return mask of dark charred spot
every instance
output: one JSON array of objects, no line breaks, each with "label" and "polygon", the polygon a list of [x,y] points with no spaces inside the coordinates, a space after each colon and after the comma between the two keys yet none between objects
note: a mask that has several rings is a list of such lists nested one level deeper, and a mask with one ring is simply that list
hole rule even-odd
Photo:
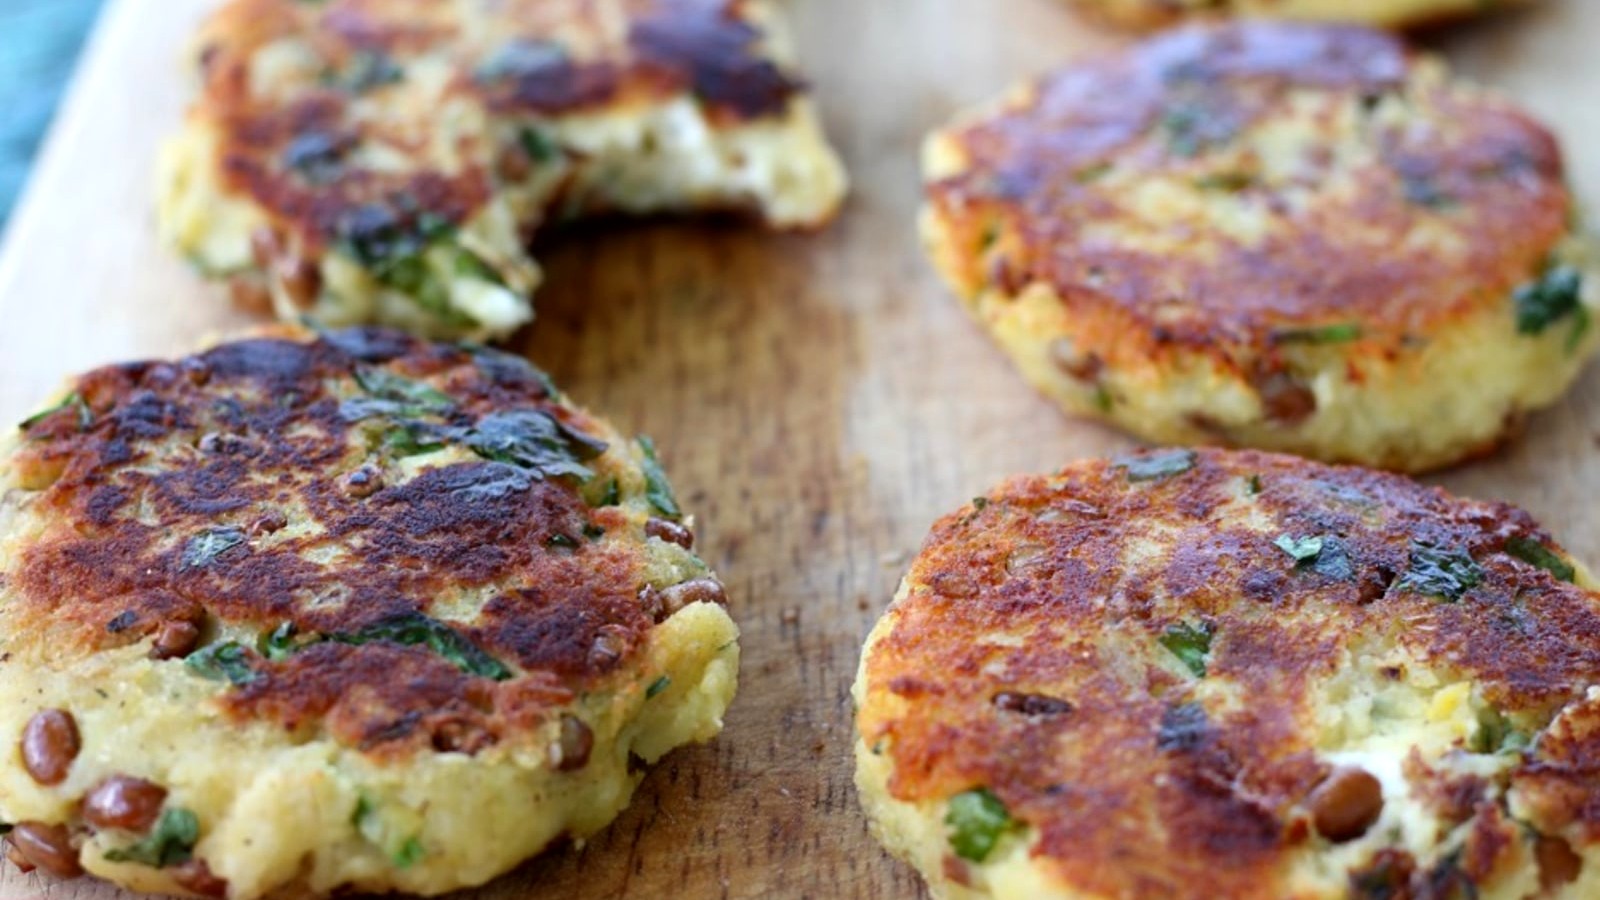
[{"label": "dark charred spot", "polygon": [[1195,749],[1204,741],[1210,728],[1209,720],[1203,707],[1197,703],[1190,702],[1170,707],[1162,717],[1156,737],[1156,746],[1160,751],[1181,752]]},{"label": "dark charred spot", "polygon": [[[575,694],[629,664],[654,622],[640,604],[642,542],[580,540],[558,554],[545,546],[553,535],[583,535],[591,514],[576,477],[544,478],[537,469],[485,460],[427,467],[398,484],[379,453],[366,456],[341,410],[343,398],[368,392],[356,370],[379,366],[406,384],[430,384],[453,399],[428,413],[443,428],[464,428],[501,409],[542,416],[585,438],[604,429],[561,401],[537,370],[491,351],[422,342],[393,332],[362,328],[304,341],[269,338],[224,345],[175,365],[137,364],[88,372],[77,385],[97,414],[90,429],[60,428],[18,449],[19,456],[59,459],[60,476],[37,497],[70,526],[51,531],[23,551],[7,577],[19,628],[44,627],[80,653],[147,640],[158,665],[188,666],[211,632],[236,632],[245,678],[218,669],[219,701],[230,716],[271,721],[297,736],[325,732],[344,745],[380,755],[418,752],[478,752],[512,732],[534,728]],[[438,619],[434,605],[476,587],[492,600],[468,622]],[[663,590],[664,606],[720,598],[720,586],[708,579]]]},{"label": "dark charred spot", "polygon": [[505,45],[478,70],[475,77],[488,93],[492,107],[501,111],[557,113],[600,104],[610,99],[618,90],[620,79],[618,70],[608,62],[581,63],[574,60],[562,45],[550,41],[519,39]]},{"label": "dark charred spot", "polygon": [[629,41],[643,63],[673,80],[684,78],[695,95],[709,105],[725,108],[746,119],[778,114],[786,108],[790,97],[803,89],[803,84],[780,70],[773,62],[756,54],[756,46],[761,36],[755,28],[735,15],[735,7],[724,0],[673,0],[632,24]]},{"label": "dark charred spot", "polygon": [[1069,714],[1073,709],[1072,704],[1065,700],[1040,694],[1021,693],[1006,691],[994,695],[993,702],[995,707],[1003,711],[1016,713],[1027,716],[1053,716]]}]

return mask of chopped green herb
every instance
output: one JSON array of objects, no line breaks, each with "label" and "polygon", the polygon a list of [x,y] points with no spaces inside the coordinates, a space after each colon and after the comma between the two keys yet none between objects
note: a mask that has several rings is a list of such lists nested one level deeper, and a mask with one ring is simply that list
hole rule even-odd
[{"label": "chopped green herb", "polygon": [[1207,662],[1211,647],[1214,628],[1210,623],[1202,622],[1196,625],[1185,623],[1179,623],[1168,626],[1158,640],[1161,645],[1174,655],[1197,677],[1204,677],[1207,673]]},{"label": "chopped green herb", "polygon": [[181,568],[188,569],[205,567],[230,550],[244,543],[246,539],[245,533],[241,528],[230,526],[207,530],[189,539],[183,549],[181,559]]},{"label": "chopped green herb", "polygon": [[1213,173],[1203,176],[1195,180],[1194,185],[1201,190],[1212,190],[1232,193],[1244,190],[1255,184],[1255,177],[1249,173],[1234,171]]},{"label": "chopped green herb", "polygon": [[974,497],[971,502],[975,510],[980,511],[984,510],[990,502],[987,497],[978,496],[980,497]]},{"label": "chopped green herb", "polygon": [[422,427],[422,423],[402,422],[383,433],[382,450],[393,458],[402,458],[434,452],[445,446],[447,441],[437,435]]},{"label": "chopped green herb", "polygon": [[1104,384],[1096,385],[1094,401],[1097,410],[1103,413],[1110,413],[1114,405],[1114,397],[1108,388]]},{"label": "chopped green herb", "polygon": [[247,684],[257,679],[257,674],[251,666],[247,647],[235,641],[227,641],[208,646],[185,657],[186,666],[201,677],[216,681],[225,680],[235,685]]},{"label": "chopped green herb", "polygon": [[518,143],[531,160],[537,163],[548,163],[560,157],[560,150],[544,130],[528,127],[520,129],[518,136]]},{"label": "chopped green herb", "polygon": [[1286,533],[1279,536],[1274,542],[1276,546],[1292,557],[1298,563],[1304,562],[1314,559],[1323,551],[1323,538],[1316,536],[1309,536],[1301,538],[1295,538]]},{"label": "chopped green herb", "polygon": [[329,635],[328,640],[355,645],[384,641],[407,646],[424,646],[469,674],[501,681],[511,678],[513,673],[502,663],[472,643],[448,624],[419,613],[411,612],[389,616],[355,632]]},{"label": "chopped green herb", "polygon": [[258,641],[258,652],[265,658],[269,660],[279,660],[289,656],[295,651],[294,640],[297,633],[297,629],[293,622],[285,621],[271,631],[263,634]]},{"label": "chopped green herb", "polygon": [[567,49],[561,44],[553,41],[526,38],[513,40],[504,45],[476,70],[475,77],[479,82],[491,82],[503,80],[519,80],[547,75],[553,70],[569,65]]},{"label": "chopped green herb", "polygon": [[1262,491],[1262,482],[1259,474],[1252,474],[1246,480],[1246,492],[1248,496],[1258,496]]},{"label": "chopped green herb", "polygon": [[584,492],[584,500],[589,501],[589,506],[596,508],[603,506],[615,506],[622,501],[622,488],[616,483],[616,479],[612,477],[604,482],[590,482],[589,489]]},{"label": "chopped green herb", "polygon": [[332,74],[324,79],[331,85],[353,93],[359,93],[402,80],[404,73],[402,68],[387,54],[380,51],[362,51],[353,55],[349,65],[341,72]]},{"label": "chopped green herb", "polygon": [[458,346],[471,355],[478,369],[492,382],[498,385],[517,386],[532,384],[538,385],[546,397],[560,397],[560,392],[547,374],[523,356],[506,352],[471,342],[462,342]]},{"label": "chopped green herb", "polygon": [[546,546],[570,549],[574,549],[580,546],[579,541],[568,535],[560,533],[552,534],[546,542]]},{"label": "chopped green herb", "polygon": [[1313,572],[1333,579],[1348,580],[1354,575],[1354,568],[1344,543],[1335,536],[1323,536],[1321,552],[1310,562],[1310,567]]},{"label": "chopped green herb", "polygon": [[667,689],[671,682],[670,677],[663,675],[650,684],[647,688],[645,694],[645,699],[652,699]]},{"label": "chopped green herb", "polygon": [[447,394],[422,381],[410,379],[381,368],[358,366],[353,374],[358,385],[372,398],[398,405],[400,414],[413,416],[447,411],[455,407],[455,401]]},{"label": "chopped green herb", "polygon": [[1073,175],[1074,181],[1079,184],[1091,183],[1102,178],[1112,170],[1113,166],[1108,162],[1101,162],[1088,165],[1076,171]]},{"label": "chopped green herb", "polygon": [[1513,294],[1517,327],[1520,334],[1535,335],[1541,333],[1554,322],[1571,315],[1588,315],[1581,303],[1582,273],[1576,268],[1567,264],[1549,267],[1538,280],[1522,285]]},{"label": "chopped green herb", "polygon": [[454,267],[455,273],[460,276],[503,286],[505,283],[499,272],[479,256],[463,247],[457,247],[455,252]]},{"label": "chopped green herb", "polygon": [[592,523],[584,524],[582,531],[585,537],[592,541],[597,541],[605,535],[605,529]]},{"label": "chopped green herb", "polygon": [[594,473],[581,463],[597,457],[607,449],[606,444],[571,428],[548,413],[537,409],[522,409],[489,413],[460,435],[460,440],[481,457],[519,467],[540,478],[569,477],[587,481]]},{"label": "chopped green herb", "polygon": [[1399,589],[1435,597],[1448,602],[1458,602],[1469,590],[1483,582],[1483,572],[1471,556],[1463,552],[1414,541],[1411,546],[1408,570],[1397,583]]},{"label": "chopped green herb", "polygon": [[47,418],[64,409],[73,408],[77,411],[78,426],[80,431],[87,430],[93,423],[93,413],[79,392],[73,392],[55,405],[32,415],[20,422],[18,426],[20,430],[26,432]]},{"label": "chopped green herb", "polygon": [[408,868],[421,860],[427,854],[418,837],[414,836],[407,839],[401,847],[391,857],[396,868],[403,869]]},{"label": "chopped green herb", "polygon": [[1527,563],[1546,570],[1559,580],[1571,583],[1575,578],[1576,572],[1574,566],[1543,544],[1530,538],[1519,536],[1507,540],[1505,549],[1508,554]]},{"label": "chopped green herb", "polygon": [[158,868],[163,868],[188,861],[199,838],[199,821],[194,813],[184,808],[169,808],[163,811],[155,826],[145,838],[127,847],[110,849],[104,857],[111,862],[130,862]]},{"label": "chopped green herb", "polygon": [[1478,720],[1478,728],[1474,731],[1468,744],[1468,749],[1475,753],[1483,754],[1516,751],[1525,748],[1530,742],[1529,736],[1516,728],[1509,718],[1498,710],[1491,707],[1481,711]]},{"label": "chopped green herb", "polygon": [[1113,467],[1126,470],[1128,482],[1138,482],[1158,480],[1184,473],[1193,468],[1197,460],[1195,451],[1184,449],[1174,449],[1124,456],[1113,459]]},{"label": "chopped green herb", "polygon": [[1458,204],[1456,198],[1442,190],[1432,177],[1424,173],[1402,172],[1401,177],[1404,195],[1407,201],[1416,205],[1435,210],[1447,209]]},{"label": "chopped green herb", "polygon": [[1363,333],[1359,323],[1337,323],[1323,326],[1299,328],[1287,328],[1278,330],[1273,333],[1273,338],[1280,343],[1330,344],[1347,342],[1359,339]]},{"label": "chopped green herb", "polygon": [[1591,327],[1592,321],[1591,315],[1586,307],[1580,307],[1577,312],[1577,316],[1575,324],[1569,333],[1564,345],[1564,349],[1569,355],[1580,346]]},{"label": "chopped green herb", "polygon": [[642,455],[642,467],[646,480],[646,498],[653,508],[667,518],[674,520],[680,519],[682,514],[665,473],[661,465],[653,441],[647,436],[641,435],[636,439]]},{"label": "chopped green herb", "polygon": [[1169,150],[1175,155],[1181,157],[1195,157],[1207,141],[1205,130],[1207,118],[1204,110],[1190,106],[1181,106],[1166,110],[1160,121],[1160,126],[1165,134]]},{"label": "chopped green herb", "polygon": [[350,823],[365,833],[365,825],[369,818],[375,812],[375,807],[365,794],[358,794],[358,799],[350,819]]},{"label": "chopped green herb", "polygon": [[1004,834],[1016,825],[1003,803],[986,788],[980,787],[956,795],[949,800],[945,823],[949,830],[949,842],[952,850],[958,857],[975,862],[981,862],[987,858]]}]

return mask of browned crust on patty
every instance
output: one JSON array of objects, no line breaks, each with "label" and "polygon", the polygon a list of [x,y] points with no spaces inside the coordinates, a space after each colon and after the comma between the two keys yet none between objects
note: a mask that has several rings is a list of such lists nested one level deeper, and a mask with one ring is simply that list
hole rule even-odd
[{"label": "browned crust on patty", "polygon": [[[173,620],[195,623],[209,637],[225,630],[260,636],[291,623],[295,651],[273,659],[253,639],[241,638],[248,677],[222,693],[223,708],[238,721],[265,719],[293,731],[325,729],[342,744],[377,753],[482,748],[545,721],[553,710],[603,686],[638,656],[657,620],[644,601],[645,523],[622,507],[586,503],[577,478],[464,452],[405,477],[386,441],[398,420],[427,421],[430,435],[458,435],[504,413],[534,417],[592,452],[622,440],[610,427],[567,403],[535,368],[505,354],[421,341],[388,331],[363,328],[308,340],[271,337],[234,342],[181,360],[109,366],[76,379],[72,401],[28,424],[10,461],[32,515],[48,520],[44,530],[22,542],[0,584],[12,646],[39,657],[70,659],[145,641]],[[425,413],[370,414],[369,383],[386,375],[442,393],[448,405]],[[426,643],[371,637],[385,628],[416,624],[426,616],[478,666],[460,664]]]},{"label": "browned crust on patty", "polygon": [[[1328,770],[1315,754],[1314,686],[1332,674],[1359,641],[1382,638],[1442,676],[1472,680],[1499,713],[1544,721],[1564,707],[1566,716],[1521,754],[1510,781],[1535,812],[1528,824],[1544,832],[1600,841],[1600,800],[1592,776],[1600,758],[1600,717],[1584,693],[1600,679],[1600,607],[1595,596],[1508,552],[1508,541],[1531,541],[1562,552],[1526,513],[1508,505],[1461,500],[1396,476],[1261,453],[1199,450],[1189,470],[1137,483],[1114,461],[1079,462],[1054,475],[1017,478],[935,525],[864,664],[863,743],[893,761],[888,794],[906,803],[937,801],[985,785],[1037,836],[1033,858],[1062,883],[1098,896],[1276,897],[1286,855],[1309,839],[1303,801]],[[1169,626],[1202,624],[1213,630],[1205,677],[1225,680],[1244,703],[1220,709],[1196,701],[1197,683],[1158,642]],[[1425,795],[1488,820],[1464,862],[1481,877],[1506,848],[1490,847],[1504,810],[1467,785],[1438,776]],[[1406,586],[1421,547],[1471,558],[1480,579],[1452,601]],[[1300,565],[1273,541],[1316,534],[1348,562],[1347,572]],[[1029,711],[1001,694],[1049,698],[1050,714]],[[1014,647],[989,636],[1021,637]]]},{"label": "browned crust on patty", "polygon": [[[431,118],[443,110],[417,109],[409,122],[357,118],[352,111],[361,95],[405,78],[406,67],[422,56],[443,55],[455,71],[439,103],[462,101],[503,117],[538,117],[642,106],[686,93],[695,97],[719,128],[784,114],[805,84],[763,52],[764,35],[748,15],[746,0],[524,0],[478,5],[493,42],[465,34],[450,5],[404,0],[231,0],[208,21],[198,40],[202,94],[195,108],[219,133],[218,166],[226,191],[251,197],[285,230],[295,233],[308,254],[350,237],[353,220],[364,206],[386,209],[411,231],[419,214],[433,219],[421,225],[460,225],[487,201],[496,180],[488,165],[498,148],[473,146],[482,136],[462,136],[460,168],[378,169],[351,164],[346,158],[359,144],[381,143],[402,154],[422,156]],[[320,82],[262,92],[252,82],[252,68],[271,44],[288,39],[307,41],[325,69]],[[613,12],[623,17],[624,31],[616,34]]]},{"label": "browned crust on patty", "polygon": [[[1243,370],[1294,330],[1355,323],[1364,338],[1347,347],[1352,357],[1390,358],[1441,326],[1506,300],[1516,286],[1535,276],[1567,230],[1570,202],[1557,145],[1548,131],[1508,103],[1428,75],[1392,35],[1352,26],[1243,22],[1176,31],[1041,78],[1022,102],[955,128],[949,136],[964,162],[959,172],[929,184],[930,209],[960,258],[945,262],[964,294],[992,284],[1013,295],[1034,282],[1049,286],[1085,331],[1079,339],[1113,364],[1193,348]],[[1334,129],[1340,116],[1356,115],[1369,159],[1351,171],[1312,141],[1291,182],[1265,184],[1252,180],[1262,151],[1257,130],[1283,118],[1292,94],[1312,108],[1317,128]],[[1265,223],[1260,240],[1238,240],[1201,219],[1145,220],[1129,187],[1153,176],[1186,180],[1190,195],[1211,191],[1241,201]],[[1099,233],[1104,223],[1124,224],[1178,243],[1179,251],[1137,246]],[[1388,97],[1409,105],[1406,124],[1386,123],[1368,114]],[[1439,253],[1423,234],[1447,234],[1460,244],[1459,252]],[[1348,174],[1350,189],[1330,195],[1324,182]]]}]

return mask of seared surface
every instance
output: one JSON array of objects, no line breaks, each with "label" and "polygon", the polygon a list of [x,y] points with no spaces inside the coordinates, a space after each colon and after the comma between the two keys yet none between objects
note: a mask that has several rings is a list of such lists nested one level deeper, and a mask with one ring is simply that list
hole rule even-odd
[{"label": "seared surface", "polygon": [[1536,275],[1567,229],[1570,203],[1557,144],[1545,129],[1502,100],[1450,84],[1433,64],[1418,65],[1396,38],[1357,27],[1243,23],[1169,33],[1117,54],[1060,71],[1022,89],[998,111],[940,136],[961,161],[951,173],[931,172],[932,212],[960,232],[956,243],[979,254],[964,264],[971,276],[1016,290],[1035,281],[1050,285],[1074,314],[1098,322],[1108,348],[1116,331],[1133,330],[1139,344],[1198,346],[1222,356],[1239,345],[1262,353],[1288,329],[1356,324],[1373,354],[1392,351],[1488,304],[1504,304],[1514,288]]},{"label": "seared surface", "polygon": [[[320,644],[272,662],[251,653],[247,665],[260,674],[226,700],[235,716],[269,716],[294,729],[324,718],[343,743],[390,751],[439,743],[460,728],[492,735],[568,700],[626,662],[628,653],[653,624],[637,597],[643,584],[638,544],[585,538],[585,530],[628,528],[620,508],[589,508],[573,480],[478,457],[428,469],[362,497],[349,486],[351,472],[397,465],[366,445],[391,433],[375,433],[363,406],[394,402],[363,392],[355,373],[384,372],[440,391],[439,412],[422,418],[444,428],[467,426],[503,409],[525,410],[567,432],[557,440],[592,454],[606,428],[552,395],[540,373],[512,357],[494,354],[483,365],[465,350],[374,332],[344,332],[312,343],[266,338],[230,344],[176,363],[143,363],[99,369],[79,379],[73,389],[81,399],[32,424],[14,462],[24,482],[51,481],[29,504],[51,524],[21,549],[8,580],[12,632],[50,658],[63,658],[146,640],[172,620],[265,634],[287,622],[301,635],[349,635],[473,596],[483,599],[453,625],[468,642],[535,678],[495,685],[418,646]],[[615,638],[617,654],[590,653],[601,632]]]},{"label": "seared surface", "polygon": [[[1562,835],[1586,856],[1600,843],[1600,803],[1586,774],[1600,759],[1592,686],[1600,682],[1600,605],[1550,537],[1523,512],[1507,505],[1464,501],[1394,476],[1253,452],[1159,451],[1123,460],[1077,463],[1052,476],[1017,478],[937,524],[869,645],[859,684],[861,752],[888,760],[887,797],[939,811],[954,794],[986,786],[1027,832],[1029,863],[1062,896],[1127,897],[1436,896],[1420,887],[1428,882],[1505,889],[1530,863],[1533,834]],[[1359,819],[1351,834],[1314,833],[1315,789],[1352,758],[1382,774],[1402,769],[1437,845],[1418,852],[1400,808],[1414,802],[1386,786],[1384,802],[1396,808],[1349,856],[1334,851],[1368,829]],[[1424,695],[1426,713],[1358,706],[1362,696],[1339,693],[1354,671]],[[1401,895],[1358,888],[1384,853],[1418,874]],[[1426,730],[1459,711],[1450,703],[1468,696],[1478,718],[1441,745],[1431,745]],[[967,864],[946,852],[943,879],[973,885]],[[1327,853],[1334,871],[1308,878],[1306,857]],[[1351,827],[1327,816],[1318,830]]]}]

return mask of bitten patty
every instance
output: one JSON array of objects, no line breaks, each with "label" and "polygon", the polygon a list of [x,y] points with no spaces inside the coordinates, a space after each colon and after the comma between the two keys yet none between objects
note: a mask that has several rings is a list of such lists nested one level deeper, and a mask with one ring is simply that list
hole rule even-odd
[{"label": "bitten patty", "polygon": [[1389,35],[1351,26],[1241,23],[1181,30],[1027,83],[994,104],[932,135],[926,144],[924,240],[938,270],[1035,385],[1072,412],[1104,419],[1157,443],[1251,446],[1410,471],[1436,468],[1492,449],[1514,432],[1523,415],[1558,399],[1600,342],[1589,324],[1600,281],[1585,274],[1592,258],[1576,234],[1559,150],[1549,132],[1501,98],[1451,81],[1438,60],[1415,57]]},{"label": "bitten patty", "polygon": [[109,366],[78,377],[59,401],[26,421],[0,448],[0,741],[0,810],[13,862],[66,877],[86,872],[133,890],[235,898],[396,890],[427,895],[486,882],[563,836],[582,838],[605,826],[627,803],[643,767],[680,744],[713,738],[735,689],[738,647],[721,585],[691,550],[693,539],[647,438],[631,441],[570,403],[524,359],[477,347],[427,343],[385,330],[345,330],[314,337],[294,332],[225,344],[182,360]]},{"label": "bitten patty", "polygon": [[202,28],[194,44],[200,95],[162,161],[160,215],[165,238],[207,275],[230,282],[236,299],[295,321],[307,315],[328,326],[377,321],[434,337],[503,337],[533,317],[529,297],[541,278],[526,244],[545,225],[595,213],[724,208],[749,211],[778,227],[816,227],[831,219],[846,189],[843,168],[827,143],[792,59],[781,13],[767,0],[465,0],[448,3],[411,0],[230,0]]},{"label": "bitten patty", "polygon": [[1314,898],[1588,898],[1600,891],[1600,598],[1588,573],[1525,513],[1508,505],[1464,500],[1393,475],[1252,451],[1167,450],[1072,464],[1052,475],[1016,478],[937,523],[889,609],[868,638],[855,688],[857,784],[877,837],[920,870],[940,897],[1310,900]]},{"label": "bitten patty", "polygon": [[1533,0],[1072,0],[1081,8],[1112,23],[1133,28],[1154,28],[1172,24],[1187,17],[1229,15],[1349,22],[1388,27],[1411,27],[1470,17],[1496,10],[1526,5]]}]

